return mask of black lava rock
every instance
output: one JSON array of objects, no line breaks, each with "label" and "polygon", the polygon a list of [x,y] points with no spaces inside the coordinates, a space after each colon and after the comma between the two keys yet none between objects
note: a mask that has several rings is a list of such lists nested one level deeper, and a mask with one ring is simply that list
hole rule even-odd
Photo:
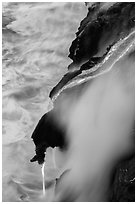
[{"label": "black lava rock", "polygon": [[31,159],[31,163],[32,162],[38,161],[39,164],[42,164],[44,161],[46,149],[49,147],[59,147],[62,149],[66,149],[67,144],[66,143],[64,135],[65,135],[65,132],[62,127],[59,127],[55,121],[52,116],[52,111],[50,111],[42,116],[42,117],[39,121],[32,135],[32,138],[36,147],[36,155]]}]

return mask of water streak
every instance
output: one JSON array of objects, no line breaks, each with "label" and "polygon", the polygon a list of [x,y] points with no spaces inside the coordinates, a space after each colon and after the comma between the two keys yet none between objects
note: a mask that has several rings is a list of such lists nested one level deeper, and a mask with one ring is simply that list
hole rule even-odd
[{"label": "water streak", "polygon": [[41,168],[42,173],[43,187],[43,195],[44,197],[46,193],[45,182],[45,175],[44,171],[45,167],[45,161],[42,165],[42,170]]}]

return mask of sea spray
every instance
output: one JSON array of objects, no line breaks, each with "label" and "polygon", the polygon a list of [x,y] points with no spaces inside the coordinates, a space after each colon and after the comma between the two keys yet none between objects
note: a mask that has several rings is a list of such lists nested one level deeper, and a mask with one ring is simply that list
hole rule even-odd
[{"label": "sea spray", "polygon": [[55,170],[57,168],[56,163],[55,157],[56,151],[56,146],[52,151],[52,154],[53,166]]},{"label": "sea spray", "polygon": [[[93,80],[86,88],[78,99],[73,104],[70,111],[70,106],[66,106],[68,110],[63,109],[62,114],[66,119],[67,125],[67,136],[69,140],[68,160],[65,165],[65,169],[72,169],[64,175],[57,186],[57,200],[62,201],[88,201],[92,202],[107,201],[109,193],[108,192],[113,170],[117,162],[122,158],[131,153],[134,148],[134,141],[131,132],[134,121],[135,102],[134,95],[134,74],[135,69],[134,60],[134,51],[133,54],[125,56],[114,65],[111,71]],[[71,100],[70,95],[64,98],[64,104]]]}]

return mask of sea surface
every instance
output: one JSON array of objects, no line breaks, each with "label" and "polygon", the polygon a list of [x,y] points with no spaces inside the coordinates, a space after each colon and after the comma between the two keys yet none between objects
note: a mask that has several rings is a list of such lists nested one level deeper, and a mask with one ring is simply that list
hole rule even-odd
[{"label": "sea surface", "polygon": [[80,22],[87,14],[87,9],[84,3],[66,3],[47,2],[43,3],[8,3],[4,2],[2,8],[3,16],[2,21],[3,25],[2,46],[3,65],[2,72],[2,91],[3,95],[2,106],[3,113],[2,117],[3,135],[2,142],[3,140],[2,154],[3,160],[2,162],[3,202],[28,202],[51,201],[55,185],[55,178],[57,177],[58,171],[54,164],[52,157],[52,149],[49,149],[46,159],[45,170],[45,175],[46,193],[44,198],[42,192],[42,181],[41,166],[36,163],[31,163],[30,160],[35,154],[35,148],[31,138],[32,133],[41,116],[50,110],[52,104],[48,96],[50,91],[59,81],[67,71],[67,67],[72,61],[67,57],[69,53],[69,48],[74,38]]}]

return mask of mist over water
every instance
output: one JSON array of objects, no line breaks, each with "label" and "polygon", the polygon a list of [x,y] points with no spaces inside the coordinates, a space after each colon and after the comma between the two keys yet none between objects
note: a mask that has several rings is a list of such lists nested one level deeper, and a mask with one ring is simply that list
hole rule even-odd
[{"label": "mist over water", "polygon": [[[34,201],[41,201],[42,189],[42,180],[41,167],[36,163],[29,163],[34,153],[34,145],[30,138],[33,131],[38,121],[42,115],[50,109],[50,102],[48,96],[50,91],[56,84],[67,70],[67,66],[72,62],[67,56],[69,52],[69,48],[72,41],[75,37],[75,33],[81,20],[86,16],[87,10],[84,3],[33,3],[3,3],[3,42],[3,69],[2,73],[3,79],[3,201],[7,202]],[[46,191],[47,195],[44,199],[46,201],[50,200],[53,193],[55,183],[54,180],[58,173],[52,158],[52,150],[49,149],[46,156],[45,175],[45,179],[49,190]]]}]

